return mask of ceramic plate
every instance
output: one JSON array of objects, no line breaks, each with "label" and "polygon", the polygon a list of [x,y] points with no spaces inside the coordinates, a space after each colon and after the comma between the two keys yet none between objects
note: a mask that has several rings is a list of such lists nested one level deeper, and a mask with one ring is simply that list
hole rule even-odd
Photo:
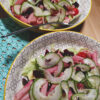
[{"label": "ceramic plate", "polygon": [[19,91],[19,88],[20,90],[22,86],[21,83],[21,72],[26,63],[28,62],[31,57],[35,57],[39,56],[39,55],[44,53],[46,49],[50,49],[51,47],[51,45],[53,45],[55,49],[61,48],[59,49],[64,49],[70,46],[75,47],[85,47],[91,50],[95,50],[98,51],[99,55],[100,58],[100,43],[99,43],[96,41],[88,37],[78,33],[69,31],[70,32],[55,32],[49,33],[45,35],[39,37],[34,40],[27,45],[18,55],[14,61],[9,71],[8,76],[6,82],[5,89],[4,100],[13,100],[14,94]]},{"label": "ceramic plate", "polygon": [[[76,0],[78,1],[80,6],[79,5],[79,10],[81,15],[79,19],[71,26],[66,28],[58,29],[53,30],[51,31],[61,30],[71,29],[77,26],[83,22],[84,21],[85,21],[89,14],[91,9],[92,1],[93,0]],[[30,25],[23,22],[19,20],[13,16],[10,10],[10,5],[9,1],[12,1],[10,0],[0,0],[1,4],[1,5],[6,12],[12,17],[15,21],[23,26],[30,26]],[[48,31],[46,30],[48,29],[43,29],[44,31]],[[52,30],[48,30],[49,31],[50,31]]]}]

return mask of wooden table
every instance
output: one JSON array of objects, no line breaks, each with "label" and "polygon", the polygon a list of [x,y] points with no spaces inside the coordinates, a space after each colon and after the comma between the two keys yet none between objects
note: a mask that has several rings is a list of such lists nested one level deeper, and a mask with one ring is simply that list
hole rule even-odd
[{"label": "wooden table", "polygon": [[[100,0],[92,0],[92,9],[90,14],[86,21],[81,25],[74,29],[72,30],[77,31],[79,31],[86,35],[90,36],[94,38],[99,41],[100,41],[100,31],[99,33],[100,29]],[[2,18],[7,17],[7,16],[4,11],[0,8],[0,18]]]}]

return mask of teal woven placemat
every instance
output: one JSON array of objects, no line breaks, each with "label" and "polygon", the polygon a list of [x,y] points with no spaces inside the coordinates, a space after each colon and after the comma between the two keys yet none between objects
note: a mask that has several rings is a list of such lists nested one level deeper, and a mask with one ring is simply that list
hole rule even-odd
[{"label": "teal woven placemat", "polygon": [[[4,87],[7,74],[9,69],[11,65],[11,64],[18,53],[30,40],[30,33],[28,32],[24,32],[26,33],[22,33],[21,35],[16,35],[10,36],[6,38],[0,38],[0,96],[0,100],[3,100],[4,91]],[[16,30],[20,29],[21,27],[9,18],[5,18],[7,19],[1,19],[0,22],[0,37],[3,35],[7,35],[6,34]]]}]

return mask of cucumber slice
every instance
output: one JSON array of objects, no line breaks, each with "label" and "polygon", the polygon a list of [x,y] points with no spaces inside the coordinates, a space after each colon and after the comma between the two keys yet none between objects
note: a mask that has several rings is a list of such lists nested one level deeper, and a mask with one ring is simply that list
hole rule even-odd
[{"label": "cucumber slice", "polygon": [[68,100],[68,96],[69,88],[67,82],[63,81],[62,83],[61,81],[61,86],[64,91],[65,91],[66,95],[66,96],[61,98],[61,100]]},{"label": "cucumber slice", "polygon": [[62,71],[64,66],[63,62],[60,60],[58,64],[58,69],[54,74],[54,76],[58,76]]},{"label": "cucumber slice", "polygon": [[83,93],[77,93],[79,94],[74,94],[71,99],[72,100],[80,100],[79,97],[84,96],[86,95]]},{"label": "cucumber slice", "polygon": [[69,89],[71,87],[74,91],[76,94],[77,92],[76,86],[74,81],[70,80],[68,82]]},{"label": "cucumber slice", "polygon": [[100,100],[100,87],[99,85],[98,95],[97,100]]},{"label": "cucumber slice", "polygon": [[34,6],[27,2],[24,2],[21,7],[21,14],[29,8],[30,8],[30,7],[34,9],[34,15],[37,16],[49,16],[51,14],[50,11],[46,10],[44,12],[41,8]]},{"label": "cucumber slice", "polygon": [[98,67],[96,65],[92,59],[86,58],[85,60],[84,58],[84,63],[90,66],[90,67],[94,67],[95,68],[90,70],[92,71],[88,72],[88,76],[96,75],[100,75]]},{"label": "cucumber slice", "polygon": [[10,6],[13,6],[15,4],[16,0],[9,0]]},{"label": "cucumber slice", "polygon": [[32,9],[33,7],[33,5],[29,4],[31,3],[25,2],[24,2],[21,7],[21,14],[27,10],[27,9],[31,7]]},{"label": "cucumber slice", "polygon": [[93,75],[95,76],[91,76],[87,78],[92,87],[93,88],[99,89],[98,88],[100,84],[100,76]]},{"label": "cucumber slice", "polygon": [[57,84],[55,83],[60,83],[60,82],[65,80],[66,81],[70,79],[72,72],[72,67],[65,69],[64,74],[60,77],[55,77],[51,75],[48,71],[44,71],[45,75],[45,76],[49,82],[50,81],[52,83]]},{"label": "cucumber slice", "polygon": [[92,68],[90,72],[88,72],[88,76],[98,75],[99,76],[100,75],[98,67],[95,66],[93,69]]},{"label": "cucumber slice", "polygon": [[87,58],[83,60],[84,64],[86,64],[90,66],[91,67],[97,66],[96,65],[92,59]]},{"label": "cucumber slice", "polygon": [[53,3],[49,0],[43,0],[43,3],[46,9],[47,7],[48,10],[52,9],[56,10],[56,8]]},{"label": "cucumber slice", "polygon": [[36,5],[37,3],[41,1],[42,0],[36,0],[36,2],[33,0],[29,0],[27,1],[33,5]]},{"label": "cucumber slice", "polygon": [[72,4],[78,1],[76,0],[66,0]]},{"label": "cucumber slice", "polygon": [[96,100],[98,93],[96,89],[84,89],[80,91],[83,93],[84,93],[86,94],[82,96],[81,95],[80,100]]},{"label": "cucumber slice", "polygon": [[64,6],[69,5],[67,6],[71,6],[70,2],[66,0],[61,0],[58,4],[63,7]]},{"label": "cucumber slice", "polygon": [[52,53],[48,53],[44,58],[39,57],[38,59],[37,57],[37,62],[40,66],[40,67],[44,68],[48,68],[52,67],[58,63],[60,59],[60,56],[58,54],[51,52]]},{"label": "cucumber slice", "polygon": [[88,65],[84,64],[78,64],[73,67],[77,67],[80,68],[82,72],[87,72],[91,69],[90,68]]},{"label": "cucumber slice", "polygon": [[66,63],[71,63],[71,66],[75,65],[74,64],[72,57],[66,56],[64,57],[63,57],[62,61]]},{"label": "cucumber slice", "polygon": [[43,11],[41,8],[34,6],[33,9],[34,7],[34,12],[35,16],[50,16],[51,15],[50,11],[46,10]]},{"label": "cucumber slice", "polygon": [[81,71],[76,73],[76,70],[74,68],[73,71],[71,78],[75,81],[80,82],[85,78],[85,74],[84,76],[83,72],[81,72]]},{"label": "cucumber slice", "polygon": [[40,91],[40,89],[42,86],[46,81],[46,79],[39,79],[35,81],[34,84],[33,90],[33,94],[35,98],[35,100],[60,100],[60,99],[62,95],[61,86],[59,85],[57,85],[55,89],[54,89],[52,93],[51,93],[47,96],[43,95]]},{"label": "cucumber slice", "polygon": [[14,5],[14,11],[17,15],[21,15],[20,14],[21,5]]},{"label": "cucumber slice", "polygon": [[30,100],[35,100],[33,94],[33,88],[34,84],[32,84],[29,92],[30,98]]},{"label": "cucumber slice", "polygon": [[59,9],[59,22],[62,22],[64,20],[66,13],[65,9],[61,6],[54,4],[56,7],[58,11]]},{"label": "cucumber slice", "polygon": [[47,16],[46,18],[47,22],[57,22],[59,19],[59,14],[55,16]]}]

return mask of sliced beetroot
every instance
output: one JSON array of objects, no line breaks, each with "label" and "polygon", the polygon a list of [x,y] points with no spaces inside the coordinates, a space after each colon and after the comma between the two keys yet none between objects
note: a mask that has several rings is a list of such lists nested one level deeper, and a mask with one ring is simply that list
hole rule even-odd
[{"label": "sliced beetroot", "polygon": [[32,80],[28,82],[29,83],[25,85],[19,92],[15,94],[14,100],[21,100],[26,94],[27,96],[27,92],[28,93],[33,82]]},{"label": "sliced beetroot", "polygon": [[98,62],[98,55],[97,57],[98,53],[96,51],[92,53],[92,59],[98,67],[99,65],[100,67],[100,64]]},{"label": "sliced beetroot", "polygon": [[38,17],[37,20],[37,24],[43,24],[43,17]]},{"label": "sliced beetroot", "polygon": [[71,90],[72,89],[69,89],[68,96],[68,100],[71,100],[71,98],[73,94]]},{"label": "sliced beetroot", "polygon": [[50,89],[47,93],[47,97],[49,94],[49,93],[53,91],[57,85],[53,84]]},{"label": "sliced beetroot", "polygon": [[17,0],[15,4],[19,5],[20,3],[20,5],[24,2],[28,0]]},{"label": "sliced beetroot", "polygon": [[30,97],[28,92],[21,100],[30,100]]},{"label": "sliced beetroot", "polygon": [[20,16],[21,17],[17,18],[23,22],[28,23],[28,19],[23,16],[20,15]]},{"label": "sliced beetroot", "polygon": [[27,20],[29,24],[35,25],[37,22],[37,17],[33,15],[35,14],[31,13],[28,18],[28,20]]},{"label": "sliced beetroot", "polygon": [[72,57],[75,64],[78,63],[83,63],[84,58],[76,55]]},{"label": "sliced beetroot", "polygon": [[45,95],[46,96],[47,95],[48,83],[47,81],[42,87],[41,89],[41,93]]},{"label": "sliced beetroot", "polygon": [[45,70],[52,74],[56,71],[57,71],[58,67],[59,66],[55,66],[53,67]]},{"label": "sliced beetroot", "polygon": [[77,86],[78,89],[84,89],[84,84],[82,83],[78,83]]}]

